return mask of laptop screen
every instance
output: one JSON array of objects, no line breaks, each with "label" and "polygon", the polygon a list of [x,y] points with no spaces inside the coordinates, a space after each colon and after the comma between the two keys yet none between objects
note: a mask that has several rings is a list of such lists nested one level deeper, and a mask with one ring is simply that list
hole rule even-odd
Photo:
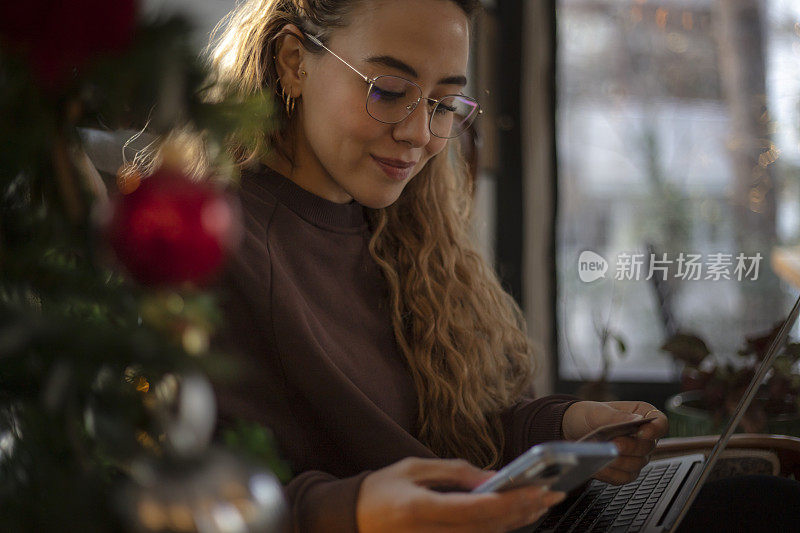
[{"label": "laptop screen", "polygon": [[715,464],[719,456],[726,446],[745,412],[748,408],[771,366],[785,342],[791,329],[795,322],[800,311],[800,297],[798,297],[792,309],[777,334],[773,338],[767,353],[742,397],[728,424],[706,460],[702,471],[670,531],[675,532],[694,501]]}]

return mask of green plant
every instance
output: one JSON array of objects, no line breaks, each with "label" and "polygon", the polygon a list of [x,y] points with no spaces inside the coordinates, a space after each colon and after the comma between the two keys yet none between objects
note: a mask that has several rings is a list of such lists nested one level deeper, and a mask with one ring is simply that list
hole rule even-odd
[{"label": "green plant", "polygon": [[[781,325],[779,324],[767,332],[745,337],[743,347],[732,357],[723,359],[714,355],[699,336],[689,333],[679,333],[667,340],[661,348],[684,365],[681,377],[681,384],[684,391],[696,390],[701,392],[701,404],[697,406],[710,411],[716,422],[720,422],[732,414],[754,375],[759,364],[764,358]],[[752,404],[741,421],[742,429],[749,432],[757,432],[765,430],[767,418],[773,416],[797,414],[800,410],[800,343],[785,342],[779,349],[779,354]]]}]

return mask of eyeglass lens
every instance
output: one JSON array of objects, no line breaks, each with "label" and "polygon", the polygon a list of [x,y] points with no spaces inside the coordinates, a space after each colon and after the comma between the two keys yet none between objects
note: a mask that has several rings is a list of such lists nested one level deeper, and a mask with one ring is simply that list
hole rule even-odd
[{"label": "eyeglass lens", "polygon": [[[371,85],[367,98],[367,111],[374,119],[387,123],[398,123],[410,115],[421,101],[422,93],[419,87],[406,79],[394,76],[387,75],[377,77]],[[448,138],[457,136],[465,131],[471,125],[478,113],[478,104],[470,98],[456,95],[443,97],[431,112],[430,127],[431,133],[437,137]]]}]

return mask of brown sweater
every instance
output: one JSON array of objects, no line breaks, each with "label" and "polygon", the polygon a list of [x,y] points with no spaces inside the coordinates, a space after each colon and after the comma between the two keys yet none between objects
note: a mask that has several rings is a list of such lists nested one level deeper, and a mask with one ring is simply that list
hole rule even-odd
[{"label": "brown sweater", "polygon": [[[296,477],[285,487],[296,531],[355,532],[355,507],[360,483],[367,474],[409,456],[432,458],[434,454],[416,438],[417,403],[412,379],[395,340],[387,307],[387,285],[367,249],[370,235],[362,206],[354,201],[339,205],[310,193],[264,165],[243,175],[240,192],[245,228],[243,243],[222,277],[219,287],[228,327],[223,344],[230,351],[239,353],[245,369],[235,386],[218,388],[221,419],[244,418],[262,423],[274,431],[283,457],[289,461]],[[560,439],[562,415],[572,399],[563,395],[523,400],[503,414],[506,438],[504,457],[506,462],[537,442]]]}]

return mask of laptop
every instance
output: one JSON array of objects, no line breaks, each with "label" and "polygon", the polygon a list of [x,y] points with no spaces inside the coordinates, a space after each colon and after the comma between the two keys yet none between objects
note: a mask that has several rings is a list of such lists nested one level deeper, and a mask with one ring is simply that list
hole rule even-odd
[{"label": "laptop", "polygon": [[773,340],[766,355],[741,399],[728,424],[708,456],[697,454],[649,462],[634,482],[619,486],[615,486],[593,479],[581,490],[574,492],[535,523],[515,531],[515,533],[542,532],[555,533],[607,531],[612,532],[673,533],[677,530],[755,395],[786,339],[800,312],[800,296]]}]

